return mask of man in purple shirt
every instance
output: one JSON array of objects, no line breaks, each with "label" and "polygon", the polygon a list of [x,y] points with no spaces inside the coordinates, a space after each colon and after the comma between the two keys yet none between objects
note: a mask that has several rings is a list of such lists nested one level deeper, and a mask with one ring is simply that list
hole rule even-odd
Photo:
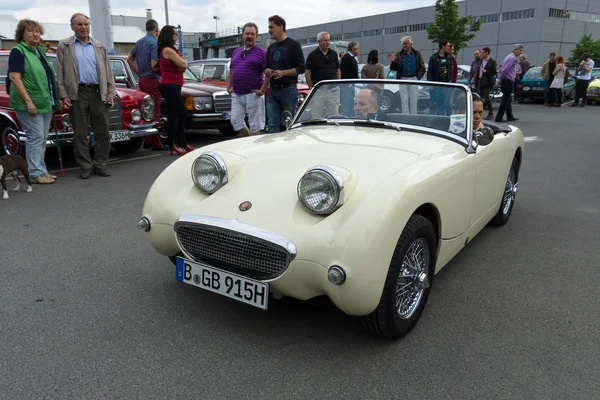
[{"label": "man in purple shirt", "polygon": [[517,72],[517,65],[519,61],[519,57],[523,51],[523,47],[520,43],[513,46],[513,51],[504,58],[501,68],[498,72],[497,77],[497,83],[501,83],[501,89],[503,94],[501,103],[498,110],[495,120],[497,122],[507,122],[502,120],[505,112],[506,112],[508,122],[517,120],[519,119],[514,117],[512,109],[512,94]]},{"label": "man in purple shirt", "polygon": [[[265,50],[256,45],[256,40],[258,32],[258,26],[250,21],[243,26],[242,37],[244,45],[234,51],[230,61],[230,71],[227,77],[227,90],[231,95],[232,104],[231,113],[231,122],[234,130],[245,136],[256,135],[265,128],[265,105],[264,94],[268,84],[263,74],[267,66],[267,59]],[[245,114],[248,114],[249,128],[245,123]]]}]

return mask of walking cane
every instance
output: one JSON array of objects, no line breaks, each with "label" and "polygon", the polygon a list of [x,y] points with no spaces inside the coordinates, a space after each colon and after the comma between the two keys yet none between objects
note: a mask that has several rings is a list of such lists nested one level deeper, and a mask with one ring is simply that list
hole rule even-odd
[{"label": "walking cane", "polygon": [[60,176],[63,177],[65,176],[64,168],[63,167],[62,156],[59,141],[59,137],[57,127],[56,118],[56,114],[53,112],[52,120],[56,139],[56,143],[59,159],[59,163],[61,172]]}]

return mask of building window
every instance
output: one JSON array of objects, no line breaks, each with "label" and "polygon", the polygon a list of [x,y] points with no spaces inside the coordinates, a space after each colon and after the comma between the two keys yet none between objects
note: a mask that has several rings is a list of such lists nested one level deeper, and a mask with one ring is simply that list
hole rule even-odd
[{"label": "building window", "polygon": [[330,40],[333,41],[338,41],[342,40],[343,37],[342,34],[338,34],[334,35],[330,35]]},{"label": "building window", "polygon": [[422,24],[417,24],[409,25],[409,32],[413,32],[426,31],[428,27],[431,23],[420,23]]},{"label": "building window", "polygon": [[383,32],[383,29],[376,29],[374,30],[363,31],[362,33],[362,37],[369,37],[378,36],[382,36]]},{"label": "building window", "polygon": [[524,10],[514,11],[502,13],[502,21],[522,20],[523,19],[533,19],[535,14],[535,9],[527,9],[529,10]]},{"label": "building window", "polygon": [[344,33],[343,35],[343,39],[351,39],[358,38],[362,37],[362,32],[353,32],[349,33]]},{"label": "building window", "polygon": [[550,8],[549,11],[549,17],[559,19],[566,19],[585,22],[600,23],[600,14],[589,13],[585,12],[565,10]]},{"label": "building window", "polygon": [[477,16],[471,18],[471,24],[472,24],[476,23],[478,19],[481,19],[482,24],[494,23],[498,23],[500,20],[500,14],[489,14],[487,15]]},{"label": "building window", "polygon": [[395,27],[385,28],[385,35],[399,34],[406,33],[407,31],[407,26],[399,26]]}]

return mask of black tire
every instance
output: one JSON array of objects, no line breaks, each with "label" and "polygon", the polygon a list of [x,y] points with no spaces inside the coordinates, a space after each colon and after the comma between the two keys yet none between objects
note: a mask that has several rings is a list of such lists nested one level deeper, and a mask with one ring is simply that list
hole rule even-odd
[{"label": "black tire", "polygon": [[223,135],[228,137],[232,137],[238,135],[239,132],[236,132],[230,124],[228,127],[218,128],[219,132]]},{"label": "black tire", "polygon": [[388,90],[384,90],[380,97],[380,101],[379,112],[386,113],[395,112],[398,106],[396,99],[397,96],[392,92]]},{"label": "black tire", "polygon": [[134,153],[138,151],[142,145],[144,138],[142,137],[137,137],[135,138],[131,138],[130,140],[126,141],[113,143],[111,144],[114,149],[117,153]]},{"label": "black tire", "polygon": [[[428,219],[415,213],[407,223],[397,243],[390,265],[379,304],[371,314],[363,317],[363,322],[369,331],[379,336],[392,340],[401,338],[409,332],[416,324],[419,319],[427,301],[431,288],[436,261],[436,237],[434,227]],[[413,244],[423,245],[424,242],[428,245],[422,249],[427,255],[426,262],[422,272],[426,275],[426,284],[414,309],[402,319],[396,309],[396,293],[399,277],[407,252]],[[416,282],[412,283],[411,288],[416,287]]]},{"label": "black tire", "polygon": [[[17,154],[25,157],[25,147],[19,140],[19,135],[17,129],[9,121],[0,122],[0,156]],[[16,149],[13,151],[9,151],[7,143],[11,142],[10,143],[10,147]]]},{"label": "black tire", "polygon": [[518,184],[519,163],[515,156],[513,159],[507,180],[498,212],[490,222],[490,225],[499,226],[506,224],[510,218],[514,205],[516,197]]}]

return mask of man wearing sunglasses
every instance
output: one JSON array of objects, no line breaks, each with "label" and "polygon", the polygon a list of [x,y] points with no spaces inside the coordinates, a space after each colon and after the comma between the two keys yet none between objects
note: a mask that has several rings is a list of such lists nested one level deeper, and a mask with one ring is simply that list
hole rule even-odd
[{"label": "man wearing sunglasses", "polygon": [[[264,94],[267,88],[268,82],[263,75],[267,65],[267,58],[265,50],[255,45],[258,32],[258,26],[250,21],[244,25],[242,33],[243,46],[235,50],[230,60],[230,72],[227,77],[227,90],[231,95],[232,106],[231,111],[231,121],[234,131],[239,132],[244,136],[257,135],[265,128],[265,103]],[[247,113],[250,127],[246,126],[245,119]]]}]

